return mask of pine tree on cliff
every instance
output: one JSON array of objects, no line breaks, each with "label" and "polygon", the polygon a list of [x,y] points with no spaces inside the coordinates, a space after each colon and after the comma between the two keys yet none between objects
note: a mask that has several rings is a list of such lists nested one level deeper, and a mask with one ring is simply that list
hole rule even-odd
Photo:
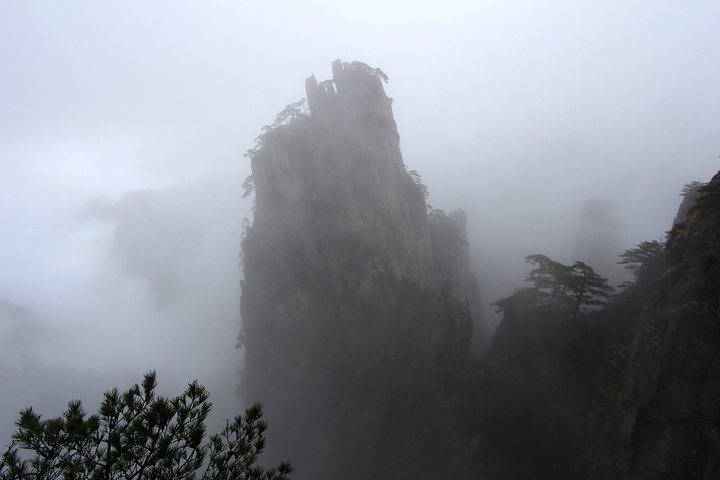
[{"label": "pine tree on cliff", "polygon": [[617,262],[632,272],[635,278],[636,282],[643,284],[647,283],[659,274],[662,266],[662,256],[665,250],[665,246],[659,241],[655,240],[653,241],[644,241],[640,243],[634,248],[626,250],[620,255],[621,261]]},{"label": "pine tree on cliff", "polygon": [[574,315],[579,315],[581,306],[596,306],[603,305],[608,297],[612,294],[614,288],[608,284],[608,280],[595,273],[591,266],[579,261],[571,265],[567,288],[570,292],[569,298],[572,300],[572,308]]},{"label": "pine tree on cliff", "polygon": [[509,296],[493,303],[497,308],[496,312],[511,310],[526,310],[540,306],[550,307],[559,311],[566,310],[574,316],[580,315],[582,307],[588,306],[592,307],[603,305],[615,289],[609,285],[608,280],[600,276],[588,265],[582,262],[576,262],[570,266],[557,262],[542,254],[534,254],[526,257],[526,262],[536,267],[527,276],[526,281],[532,283],[532,287],[520,290]]}]

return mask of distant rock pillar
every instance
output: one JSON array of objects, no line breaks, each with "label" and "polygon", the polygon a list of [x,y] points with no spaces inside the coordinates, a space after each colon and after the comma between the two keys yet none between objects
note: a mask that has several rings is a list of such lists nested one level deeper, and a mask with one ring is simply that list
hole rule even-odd
[{"label": "distant rock pillar", "polygon": [[340,59],[336,59],[332,64],[332,74],[333,78],[336,82],[340,79],[341,83],[344,79],[345,75],[343,62]]},{"label": "distant rock pillar", "polygon": [[313,73],[313,75],[306,79],[305,84],[306,96],[309,108],[311,113],[317,112],[316,106],[318,105],[319,89],[318,83]]}]

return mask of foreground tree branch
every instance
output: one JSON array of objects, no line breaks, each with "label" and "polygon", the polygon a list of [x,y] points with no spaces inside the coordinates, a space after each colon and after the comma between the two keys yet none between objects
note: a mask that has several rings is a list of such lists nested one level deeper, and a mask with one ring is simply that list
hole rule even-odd
[{"label": "foreground tree branch", "polygon": [[[293,467],[284,461],[274,468],[266,469],[256,463],[265,446],[264,432],[268,425],[262,421],[262,404],[256,403],[227,424],[223,432],[212,436],[204,443],[206,430],[205,421],[211,409],[208,390],[194,381],[183,394],[171,400],[154,394],[157,383],[155,371],[145,375],[142,386],[136,384],[121,395],[116,388],[108,391],[98,413],[88,417],[79,400],[71,401],[62,417],[45,420],[30,407],[21,411],[16,431],[0,462],[0,477],[4,480],[32,478],[40,480],[65,479],[122,479],[131,480],[154,479],[192,479],[287,480]],[[29,451],[29,458],[24,458],[20,450]]]}]

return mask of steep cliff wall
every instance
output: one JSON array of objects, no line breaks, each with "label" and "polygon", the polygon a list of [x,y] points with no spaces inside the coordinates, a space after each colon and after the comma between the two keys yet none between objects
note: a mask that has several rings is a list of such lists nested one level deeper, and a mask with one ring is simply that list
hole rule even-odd
[{"label": "steep cliff wall", "polygon": [[467,300],[473,319],[473,333],[470,346],[473,357],[478,358],[488,345],[490,337],[489,330],[485,321],[484,310],[480,289],[476,275],[471,267],[469,243],[467,237],[467,216],[463,210],[456,210],[447,215],[438,210],[433,210],[429,215],[429,227],[433,259],[434,275],[436,279],[450,280],[453,286],[454,293]]},{"label": "steep cliff wall", "polygon": [[442,472],[467,471],[468,443],[456,406],[464,369],[470,368],[468,343],[473,328],[467,301],[453,295],[451,282],[443,282],[435,270],[423,191],[405,170],[390,102],[382,88],[383,73],[362,63],[333,63],[333,80],[319,83],[312,77],[305,81],[310,114],[296,112],[263,133],[260,147],[251,154],[256,203],[254,222],[247,230],[243,251],[245,280],[242,285],[240,342],[245,350],[245,369],[240,390],[246,401],[264,401],[270,429],[272,452],[297,464],[296,478],[439,478]]},{"label": "steep cliff wall", "polygon": [[639,262],[635,284],[616,296],[608,307],[572,320],[542,309],[506,310],[485,361],[487,374],[481,383],[479,433],[482,445],[480,453],[490,478],[631,480],[720,479],[720,173],[692,199],[683,202],[664,250],[645,250],[645,258]]},{"label": "steep cliff wall", "polygon": [[631,479],[671,479],[684,478],[717,479],[720,475],[720,173],[705,187],[700,189],[692,207],[678,219],[668,241],[666,267],[642,313],[618,408],[619,414],[618,438],[621,454],[618,463],[622,472]]}]

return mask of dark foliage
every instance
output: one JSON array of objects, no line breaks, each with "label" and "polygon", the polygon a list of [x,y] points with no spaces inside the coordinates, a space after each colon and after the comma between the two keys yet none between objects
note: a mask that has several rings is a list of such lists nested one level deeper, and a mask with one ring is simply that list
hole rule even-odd
[{"label": "dark foliage", "polygon": [[[196,479],[203,479],[286,480],[293,468],[286,461],[271,470],[257,465],[258,457],[265,447],[264,433],[268,425],[261,420],[263,407],[258,403],[247,409],[244,415],[235,417],[221,433],[211,436],[208,443],[204,443],[206,418],[211,408],[208,391],[196,382],[191,383],[183,394],[171,400],[155,394],[157,384],[155,372],[146,373],[141,386],[137,384],[122,394],[116,389],[108,391],[98,413],[87,417],[80,400],[71,401],[62,417],[45,420],[30,407],[20,412],[17,428],[0,464],[1,479],[125,479]],[[29,460],[22,457],[20,449],[32,452]]]},{"label": "dark foliage", "polygon": [[614,290],[608,283],[607,279],[601,277],[587,264],[578,261],[569,266],[557,262],[542,254],[534,254],[526,257],[525,261],[535,267],[527,276],[526,281],[532,283],[533,287],[522,289],[510,296],[493,303],[497,307],[497,312],[515,309],[532,309],[540,306],[560,311],[566,311],[575,316],[581,314],[581,307],[596,307],[604,304]]}]

